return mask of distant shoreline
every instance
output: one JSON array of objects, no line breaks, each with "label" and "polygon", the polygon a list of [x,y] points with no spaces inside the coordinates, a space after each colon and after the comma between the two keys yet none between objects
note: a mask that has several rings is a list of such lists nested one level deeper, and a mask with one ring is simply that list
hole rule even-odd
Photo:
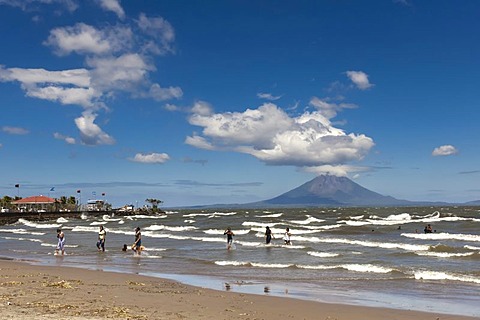
[{"label": "distant shoreline", "polygon": [[[82,214],[86,214],[92,216],[114,215],[119,214],[122,216],[126,216],[140,214],[155,215],[151,213],[139,212],[120,212],[113,210],[108,211],[69,211],[35,212],[14,212],[0,213],[0,225],[12,224],[16,222],[20,219],[25,219],[31,221],[49,221],[57,219],[61,217],[66,218],[81,218]],[[161,210],[154,214],[164,214],[165,212]]]}]

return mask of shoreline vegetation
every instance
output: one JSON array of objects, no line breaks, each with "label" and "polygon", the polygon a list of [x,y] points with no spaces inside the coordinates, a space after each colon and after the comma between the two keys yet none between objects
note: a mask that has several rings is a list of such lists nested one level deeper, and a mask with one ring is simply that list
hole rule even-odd
[{"label": "shoreline vegetation", "polygon": [[186,285],[170,280],[134,274],[126,274],[96,270],[89,270],[60,266],[61,261],[55,266],[35,266],[24,261],[0,260],[0,294],[2,319],[49,319],[53,317],[57,319],[224,319],[309,319],[332,320],[409,320],[413,319],[436,320],[474,320],[471,317],[403,310],[334,304],[263,295],[243,294],[230,291],[219,291]]}]

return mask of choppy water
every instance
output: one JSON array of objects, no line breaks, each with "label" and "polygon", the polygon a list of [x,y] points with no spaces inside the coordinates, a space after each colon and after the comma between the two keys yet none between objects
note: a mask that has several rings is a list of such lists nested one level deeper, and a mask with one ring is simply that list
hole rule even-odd
[{"label": "choppy water", "polygon": [[[0,257],[31,260],[39,264],[72,266],[160,276],[221,290],[267,294],[322,301],[420,310],[480,317],[480,208],[460,207],[430,208],[363,208],[247,210],[195,210],[170,212],[162,216],[110,216],[96,217],[88,214],[79,219],[60,219],[56,221],[37,223],[21,219],[15,224],[0,227]],[[146,249],[141,257],[135,257],[131,251],[126,253],[121,251],[123,244],[131,244],[134,239],[134,229],[137,225],[141,228],[143,241]],[[61,226],[66,233],[66,257],[55,257],[53,253],[56,245],[56,228]],[[103,225],[107,231],[106,253],[98,253],[95,246],[99,225]],[[225,227],[231,227],[235,235],[234,240],[235,250],[226,251]],[[264,245],[265,226],[271,227],[275,237],[272,245]],[[286,227],[290,228],[292,245],[284,246],[282,238]],[[423,234],[425,224],[431,224],[436,231],[431,234]]]}]

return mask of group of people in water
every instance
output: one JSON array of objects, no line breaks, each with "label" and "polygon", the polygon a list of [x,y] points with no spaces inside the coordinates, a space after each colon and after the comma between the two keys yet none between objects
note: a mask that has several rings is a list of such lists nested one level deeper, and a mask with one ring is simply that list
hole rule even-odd
[{"label": "group of people in water", "polygon": [[[55,255],[65,255],[65,235],[61,228],[57,228],[57,237],[58,243],[55,251]],[[140,255],[143,249],[140,228],[136,226],[135,231],[135,238],[134,242],[131,246],[131,248],[136,254]],[[106,231],[104,227],[100,225],[98,235],[98,240],[96,244],[98,251],[106,252],[105,251]],[[234,234],[230,227],[228,227],[223,234],[227,236],[227,250],[232,249],[233,244],[233,240]],[[274,237],[272,230],[267,226],[265,232],[265,242],[267,245],[272,243],[271,242]],[[284,233],[283,239],[285,245],[291,245],[291,236],[290,229],[287,227]],[[430,233],[434,232],[431,225],[429,223],[424,229],[424,233]],[[127,251],[128,247],[125,243],[121,251]]]},{"label": "group of people in water", "polygon": [[[228,250],[232,249],[234,233],[232,231],[230,227],[228,227],[223,234],[227,236],[227,250]],[[265,233],[265,242],[267,245],[271,243],[272,239],[274,239],[274,236],[271,229],[267,225]],[[290,229],[287,227],[283,237],[284,243],[286,245],[291,245],[291,236]]]},{"label": "group of people in water", "polygon": [[[61,228],[57,228],[57,246],[55,251],[55,255],[65,255],[65,235]],[[144,248],[142,245],[142,239],[140,229],[139,227],[135,227],[135,238],[134,242],[131,246],[131,250],[133,250],[136,254],[140,255]],[[104,227],[100,225],[98,235],[98,240],[96,244],[98,251],[105,252],[106,231]],[[128,248],[127,244],[124,244],[122,250],[123,251],[127,251]]]}]

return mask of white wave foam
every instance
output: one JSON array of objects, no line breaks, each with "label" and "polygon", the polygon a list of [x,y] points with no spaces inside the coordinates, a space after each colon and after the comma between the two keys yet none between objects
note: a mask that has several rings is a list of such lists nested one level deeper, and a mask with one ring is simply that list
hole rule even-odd
[{"label": "white wave foam", "polygon": [[39,235],[44,235],[47,233],[40,232],[28,231],[24,229],[0,229],[0,232],[9,233],[22,234]]},{"label": "white wave foam", "polygon": [[[218,229],[210,229],[202,231],[207,234],[213,234],[217,235],[222,234],[222,236],[225,231],[226,230]],[[251,231],[248,229],[245,229],[241,230],[231,230],[233,231],[235,235],[244,235],[249,233]]]},{"label": "white wave foam", "polygon": [[291,223],[303,225],[307,225],[313,222],[324,222],[326,221],[322,219],[318,219],[314,217],[308,216],[307,216],[308,218],[304,220],[296,220],[288,221]]},{"label": "white wave foam", "polygon": [[371,222],[363,221],[358,221],[344,220],[340,220],[342,221],[338,221],[338,223],[343,223],[350,226],[362,226],[371,224]]},{"label": "white wave foam", "polygon": [[466,253],[458,253],[438,252],[432,252],[428,251],[426,252],[416,252],[417,255],[424,256],[428,256],[444,258],[457,257],[461,257],[470,256],[476,253],[472,252]]},{"label": "white wave foam", "polygon": [[128,216],[129,218],[140,219],[163,219],[167,217],[166,215],[134,215],[132,216]]},{"label": "white wave foam", "polygon": [[3,237],[4,239],[9,240],[24,241],[28,241],[33,242],[42,243],[42,240],[38,239],[29,238],[25,238],[19,237],[20,238],[12,237]]},{"label": "white wave foam", "polygon": [[32,222],[22,218],[21,218],[17,221],[20,223],[32,228],[43,229],[49,229],[58,228],[62,225],[60,224],[43,224]]},{"label": "white wave foam", "polygon": [[277,218],[282,216],[284,214],[282,213],[277,213],[275,214],[259,215],[258,215],[254,217],[263,218]]},{"label": "white wave foam", "polygon": [[310,251],[311,252],[307,252],[307,254],[317,257],[324,258],[335,257],[340,255],[335,253],[320,252]]},{"label": "white wave foam", "polygon": [[186,217],[191,218],[199,216],[209,216],[212,214],[208,213],[195,213],[191,214],[186,214],[181,217]]},{"label": "white wave foam", "polygon": [[73,232],[98,232],[98,227],[79,226],[74,226],[71,230]]},{"label": "white wave foam", "polygon": [[147,249],[147,247],[145,248],[141,251],[145,250],[144,251],[154,252],[167,251],[167,249],[163,248],[152,248],[148,247]]},{"label": "white wave foam", "polygon": [[215,218],[225,216],[235,215],[238,213],[236,212],[229,212],[225,213],[221,212],[215,212],[211,213],[196,213],[183,215],[183,217],[189,218],[198,217],[198,216],[202,217],[202,216],[210,218]]},{"label": "white wave foam", "polygon": [[452,240],[467,241],[480,242],[480,235],[466,234],[461,234],[439,233],[429,233],[425,234],[409,233],[402,233],[401,235],[405,237],[410,238],[426,240]]},{"label": "white wave foam", "polygon": [[61,224],[64,223],[70,222],[68,220],[62,217],[61,217],[57,219],[56,222]]},{"label": "white wave foam", "polygon": [[215,264],[222,266],[242,266],[251,264],[249,262],[233,261],[215,261]]},{"label": "white wave foam", "polygon": [[337,266],[333,266],[315,265],[316,266],[310,265],[297,265],[297,268],[306,269],[320,270],[324,270],[335,269],[339,267]]},{"label": "white wave foam", "polygon": [[246,221],[242,223],[243,226],[258,227],[266,228],[267,226],[271,227],[274,226],[283,224],[281,223],[263,223],[251,221]]},{"label": "white wave foam", "polygon": [[121,218],[112,218],[111,216],[107,215],[103,215],[102,219],[105,221],[110,222],[114,222],[122,220]]},{"label": "white wave foam", "polygon": [[91,222],[90,225],[93,226],[98,226],[107,224],[109,222],[103,221],[93,221],[95,222]]},{"label": "white wave foam", "polygon": [[235,241],[237,245],[238,244],[246,247],[258,247],[263,245],[263,243],[259,242],[242,241],[237,241],[239,240]]},{"label": "white wave foam", "polygon": [[358,216],[354,216],[350,217],[350,219],[355,220],[360,220],[364,218],[364,215],[360,215]]},{"label": "white wave foam", "polygon": [[347,239],[335,238],[323,238],[321,239],[317,237],[296,237],[296,241],[302,241],[316,243],[338,243],[355,245],[369,247],[377,247],[387,249],[400,249],[408,251],[429,251],[429,245],[416,245],[401,243],[376,242],[370,241],[351,240]]},{"label": "white wave foam", "polygon": [[252,262],[251,265],[255,267],[264,268],[288,268],[294,265],[290,264],[276,264],[260,263],[256,263]]},{"label": "white wave foam", "polygon": [[446,280],[466,282],[470,282],[478,284],[480,284],[480,279],[475,277],[460,275],[451,274],[442,272],[430,271],[418,271],[414,273],[414,275],[416,280]]},{"label": "white wave foam", "polygon": [[188,220],[184,220],[184,223],[190,223],[191,224],[197,222],[195,220],[191,220],[187,219]]},{"label": "white wave foam", "polygon": [[471,250],[480,250],[480,247],[471,246],[469,245],[465,245],[464,248]]},{"label": "white wave foam", "polygon": [[162,225],[152,225],[148,227],[143,228],[145,229],[144,230],[152,231],[165,230],[169,231],[176,232],[188,231],[197,229],[196,227],[192,226],[174,226],[174,227]]},{"label": "white wave foam", "polygon": [[393,269],[380,266],[376,266],[371,264],[343,264],[345,265],[341,265],[341,267],[350,271],[360,272],[367,273],[388,273],[393,271]]}]

